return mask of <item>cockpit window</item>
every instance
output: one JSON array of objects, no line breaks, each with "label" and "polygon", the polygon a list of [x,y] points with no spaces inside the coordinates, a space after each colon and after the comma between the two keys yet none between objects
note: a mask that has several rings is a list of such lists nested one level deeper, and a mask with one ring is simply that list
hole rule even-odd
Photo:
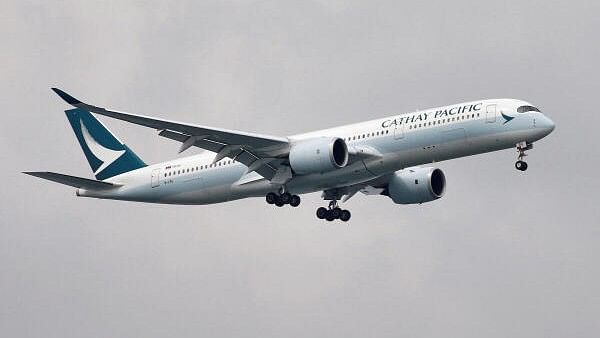
[{"label": "cockpit window", "polygon": [[541,111],[537,108],[532,106],[521,106],[517,108],[517,112],[520,113],[530,112],[531,111],[539,112]]}]

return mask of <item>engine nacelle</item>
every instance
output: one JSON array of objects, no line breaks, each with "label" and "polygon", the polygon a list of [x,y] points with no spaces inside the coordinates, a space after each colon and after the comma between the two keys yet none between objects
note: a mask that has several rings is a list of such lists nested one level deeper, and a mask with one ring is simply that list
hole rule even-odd
[{"label": "engine nacelle", "polygon": [[437,168],[429,167],[422,168],[411,168],[398,171],[394,173],[388,184],[387,195],[397,204],[411,204],[422,203],[432,201],[442,197],[445,191],[446,181],[443,171]]},{"label": "engine nacelle", "polygon": [[329,171],[345,167],[349,158],[347,145],[343,139],[334,137],[332,138],[322,137],[300,141],[292,146],[289,155],[290,166],[297,174],[309,174]]}]

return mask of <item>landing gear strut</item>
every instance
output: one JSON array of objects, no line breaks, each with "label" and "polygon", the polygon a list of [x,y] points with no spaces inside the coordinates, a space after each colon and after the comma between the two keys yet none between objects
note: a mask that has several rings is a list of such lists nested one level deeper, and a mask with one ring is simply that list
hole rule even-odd
[{"label": "landing gear strut", "polygon": [[524,159],[523,158],[528,155],[524,152],[533,148],[533,143],[521,142],[516,145],[516,146],[518,154],[518,159],[516,163],[515,164],[515,168],[518,170],[523,171],[527,170],[528,166],[526,162],[522,160]]},{"label": "landing gear strut", "polygon": [[323,207],[319,207],[316,212],[317,218],[321,219],[325,219],[330,222],[336,219],[339,219],[345,222],[349,221],[351,217],[351,214],[349,210],[344,210],[339,207],[336,200],[331,200],[328,208]]},{"label": "landing gear strut", "polygon": [[283,207],[284,205],[288,204],[293,207],[299,206],[301,202],[301,198],[297,195],[293,195],[288,192],[285,192],[281,194],[277,194],[273,192],[269,192],[266,196],[266,202],[269,204],[274,204],[279,207]]}]

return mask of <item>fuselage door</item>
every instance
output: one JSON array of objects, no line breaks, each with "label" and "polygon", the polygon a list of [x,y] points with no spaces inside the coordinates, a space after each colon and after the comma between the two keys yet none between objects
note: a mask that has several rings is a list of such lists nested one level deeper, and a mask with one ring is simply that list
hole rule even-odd
[{"label": "fuselage door", "polygon": [[492,105],[488,105],[486,111],[486,123],[494,123],[496,120],[496,105],[494,104]]},{"label": "fuselage door", "polygon": [[161,169],[159,168],[160,169],[155,169],[152,171],[151,180],[151,187],[154,188],[159,186],[160,185],[161,175]]},{"label": "fuselage door", "polygon": [[404,138],[404,125],[403,123],[401,124],[396,126],[394,130],[394,139],[400,139]]}]

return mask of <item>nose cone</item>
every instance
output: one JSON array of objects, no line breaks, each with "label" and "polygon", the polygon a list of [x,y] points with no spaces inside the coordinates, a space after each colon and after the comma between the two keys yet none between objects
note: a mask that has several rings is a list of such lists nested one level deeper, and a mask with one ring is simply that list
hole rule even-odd
[{"label": "nose cone", "polygon": [[536,128],[540,128],[540,129],[544,130],[545,134],[547,135],[551,133],[555,128],[555,123],[549,118],[545,116],[542,116],[542,117],[537,120],[539,121],[536,121]]}]

